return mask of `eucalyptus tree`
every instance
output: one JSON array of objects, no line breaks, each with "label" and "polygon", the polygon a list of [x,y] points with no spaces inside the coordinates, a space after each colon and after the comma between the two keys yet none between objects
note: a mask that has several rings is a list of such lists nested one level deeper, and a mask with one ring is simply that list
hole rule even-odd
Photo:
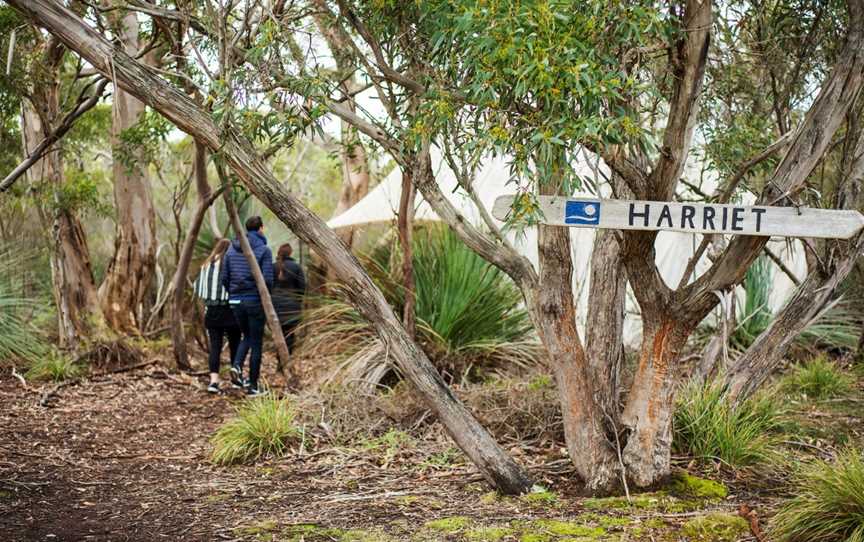
[{"label": "eucalyptus tree", "polygon": [[[595,253],[591,299],[593,315],[585,345],[576,327],[569,234],[566,229],[539,225],[539,270],[533,269],[487,221],[485,232],[464,220],[442,195],[431,171],[428,149],[434,143],[450,149],[457,172],[465,171],[463,187],[470,192],[471,163],[491,151],[510,155],[518,193],[512,216],[536,223],[536,194],[570,194],[582,181],[571,166],[583,148],[595,152],[610,168],[613,195],[664,201],[675,199],[686,164],[696,148],[720,146],[732,130],[709,116],[699,118],[706,84],[718,89],[735,83],[735,70],[750,70],[772,84],[770,94],[760,85],[708,94],[714,113],[721,111],[721,99],[753,102],[775,120],[749,125],[766,150],[731,166],[736,171],[721,178],[718,193],[701,197],[728,201],[752,166],[777,153],[776,166],[750,187],[760,205],[798,204],[815,168],[845,136],[844,123],[858,98],[864,74],[864,6],[861,2],[801,4],[789,2],[713,4],[707,1],[668,2],[470,2],[374,3],[339,0],[331,6],[386,114],[354,115],[331,105],[329,110],[354,125],[413,170],[413,178],[424,197],[469,246],[509,274],[520,287],[557,377],[570,456],[589,488],[602,489],[628,479],[641,486],[651,485],[669,473],[672,412],[684,346],[694,330],[718,304],[718,295],[733,289],[768,242],[765,238],[705,236],[679,284],[666,284],[655,263],[656,232],[605,234]],[[736,381],[762,381],[796,330],[819,310],[860,252],[860,243],[825,243],[834,258],[821,259],[776,322],[733,369],[732,394],[738,395]],[[637,367],[629,390],[619,384],[622,266],[640,307],[643,331]],[[838,179],[850,187],[859,182],[853,144]],[[711,36],[738,27],[748,39],[711,43]],[[693,278],[695,264],[710,247],[713,263],[707,271]],[[694,139],[697,126],[714,130],[703,146]],[[820,201],[820,205],[855,205],[851,198]],[[316,100],[326,106],[340,99],[337,91]]]},{"label": "eucalyptus tree", "polygon": [[[30,25],[10,8],[2,8],[2,24],[8,32],[9,39],[6,43],[4,93],[19,95],[21,134],[24,160],[4,175],[3,190],[32,202],[42,230],[48,233],[54,299],[57,310],[59,340],[62,347],[77,348],[81,337],[89,335],[95,326],[101,326],[101,317],[86,236],[78,214],[97,204],[96,186],[85,178],[68,179],[66,173],[66,150],[56,143],[72,126],[77,119],[99,101],[107,81],[82,78],[82,65],[74,61],[60,41]],[[26,187],[12,190],[14,182],[23,177]]]}]

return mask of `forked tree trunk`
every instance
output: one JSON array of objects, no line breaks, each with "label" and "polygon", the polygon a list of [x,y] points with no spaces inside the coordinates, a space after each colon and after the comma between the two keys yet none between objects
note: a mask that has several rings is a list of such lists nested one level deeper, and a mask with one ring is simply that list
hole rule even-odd
[{"label": "forked tree trunk", "polygon": [[[570,458],[589,491],[608,492],[617,485],[620,475],[619,463],[605,430],[606,424],[601,405],[595,400],[588,362],[577,329],[572,283],[573,269],[569,228],[540,225],[538,235],[539,279],[537,289],[526,296],[526,304],[541,340],[547,351],[550,364],[554,371],[562,410],[565,438]],[[541,187],[541,191],[546,192],[546,187]]]},{"label": "forked tree trunk", "polygon": [[682,327],[682,321],[673,314],[655,316],[643,313],[643,336],[640,349],[639,362],[621,419],[622,425],[630,431],[623,452],[623,459],[629,479],[641,487],[647,487],[660,481],[670,473],[670,462],[672,438],[672,420],[675,386],[679,368],[674,366],[691,330]]},{"label": "forked tree trunk", "polygon": [[827,273],[818,266],[810,272],[786,304],[773,319],[767,329],[762,332],[751,346],[738,358],[733,366],[725,375],[724,384],[727,388],[727,398],[733,404],[738,404],[759,389],[781,363],[792,342],[824,307],[840,283],[848,276],[864,245],[864,238],[860,238],[846,249],[846,253],[834,267],[833,272]]},{"label": "forked tree trunk", "polygon": [[224,199],[230,220],[255,281],[261,300],[262,307],[276,347],[278,360],[278,371],[284,375],[285,367],[290,367],[290,353],[268,288],[263,274],[246,235],[246,231],[242,224],[234,203],[229,180],[221,166],[217,165],[217,169],[224,191]]},{"label": "forked tree trunk", "polygon": [[414,173],[406,169],[403,173],[397,225],[400,245],[402,262],[401,267],[404,291],[403,324],[409,336],[414,339],[416,335],[416,319],[415,308],[416,302],[415,279],[413,265],[413,219],[414,215],[415,187],[412,179]]},{"label": "forked tree trunk", "polygon": [[[53,243],[50,260],[52,275],[52,287],[58,318],[58,334],[60,346],[66,348],[75,348],[81,339],[88,337],[101,320],[96,287],[89,258],[89,252],[82,224],[72,210],[62,207],[58,195],[65,181],[61,151],[57,145],[25,173],[31,183],[41,179],[54,194],[52,235]],[[34,104],[43,114],[41,118],[30,103],[24,101],[22,105],[22,134],[25,156],[30,154],[35,148],[52,130],[53,124],[59,121],[59,78],[34,90],[33,99],[39,103]],[[58,70],[61,58],[57,57],[56,61]],[[51,54],[62,55],[59,51]]]},{"label": "forked tree trunk", "polygon": [[[114,255],[99,290],[101,305],[107,324],[114,330],[127,333],[136,333],[139,327],[138,317],[140,305],[144,300],[153,280],[157,244],[155,232],[155,211],[153,206],[150,182],[146,170],[147,166],[133,144],[123,144],[121,137],[124,131],[134,127],[144,114],[145,104],[116,86],[113,98],[112,145],[114,150],[113,165],[115,207],[117,215]],[[139,49],[137,14],[131,11],[111,19],[120,34],[120,40],[128,54],[135,55]]]},{"label": "forked tree trunk", "polygon": [[504,493],[512,494],[527,491],[532,481],[451,392],[424,353],[407,335],[383,295],[357,260],[324,222],[284,189],[254,152],[250,143],[232,131],[223,131],[207,114],[182,92],[155,76],[143,66],[121,51],[115,49],[71,11],[52,0],[7,0],[10,4],[79,53],[99,71],[152,106],[180,128],[222,155],[244,184],[305,242],[316,249],[333,267],[338,274],[352,303],[365,318],[371,322],[406,378],[411,382],[457,444],[490,483]]}]

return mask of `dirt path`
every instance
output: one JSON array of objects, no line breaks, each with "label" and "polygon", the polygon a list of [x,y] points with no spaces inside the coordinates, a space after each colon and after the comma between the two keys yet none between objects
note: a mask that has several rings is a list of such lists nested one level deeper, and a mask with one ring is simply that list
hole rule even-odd
[{"label": "dirt path", "polygon": [[[380,460],[336,448],[294,453],[288,457],[247,466],[216,468],[208,462],[209,436],[232,412],[231,404],[243,399],[238,395],[208,396],[196,380],[152,366],[142,370],[105,377],[60,390],[48,407],[40,406],[38,390],[27,391],[8,371],[0,373],[0,535],[0,540],[304,540],[485,540],[472,534],[467,521],[496,540],[522,540],[530,522],[543,518],[571,519],[585,513],[586,502],[566,497],[570,476],[544,478],[559,494],[535,499],[498,499],[491,496],[470,467],[457,465],[442,471],[429,471],[398,461],[382,466]],[[603,530],[603,540],[622,539],[616,532],[631,526],[630,541],[648,520],[643,516],[618,520],[617,527],[598,516],[589,520],[596,534]],[[659,511],[653,528],[674,528],[695,515],[692,510]],[[535,540],[565,540],[566,528],[545,526],[548,537]],[[729,511],[737,505],[730,502],[711,506]],[[447,517],[430,531],[428,521]],[[652,537],[650,530],[643,529],[646,541]]]}]

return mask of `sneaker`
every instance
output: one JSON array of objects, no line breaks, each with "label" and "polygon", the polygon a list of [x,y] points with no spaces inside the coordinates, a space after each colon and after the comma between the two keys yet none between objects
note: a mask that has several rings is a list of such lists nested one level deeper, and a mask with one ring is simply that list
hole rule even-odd
[{"label": "sneaker", "polygon": [[232,365],[230,372],[230,380],[233,387],[239,389],[244,389],[244,380],[242,376],[242,371],[238,368]]},{"label": "sneaker", "polygon": [[267,394],[267,390],[260,390],[256,387],[251,387],[251,386],[247,388],[246,392],[246,396],[251,398],[256,397],[262,396]]},{"label": "sneaker", "polygon": [[221,391],[220,387],[218,382],[216,383],[210,383],[207,388],[207,392],[211,394],[219,394]]}]

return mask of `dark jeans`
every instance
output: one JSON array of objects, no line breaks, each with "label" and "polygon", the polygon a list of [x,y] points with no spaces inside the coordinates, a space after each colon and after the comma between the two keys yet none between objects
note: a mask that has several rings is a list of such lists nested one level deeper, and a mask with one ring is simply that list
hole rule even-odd
[{"label": "dark jeans", "polygon": [[234,366],[242,372],[243,367],[247,353],[251,350],[249,377],[250,387],[257,389],[261,366],[263,337],[266,324],[266,318],[260,300],[248,301],[244,300],[237,304],[230,305],[242,333],[242,340],[233,361]]},{"label": "dark jeans", "polygon": [[241,340],[241,333],[239,327],[234,326],[230,327],[208,327],[207,331],[209,339],[210,348],[208,362],[210,373],[219,373],[220,360],[224,337],[227,335],[230,355],[229,362],[233,362],[236,356]]},{"label": "dark jeans", "polygon": [[288,348],[289,353],[293,354],[295,342],[295,331],[301,321],[297,320],[292,320],[294,321],[281,322],[280,326]]}]

